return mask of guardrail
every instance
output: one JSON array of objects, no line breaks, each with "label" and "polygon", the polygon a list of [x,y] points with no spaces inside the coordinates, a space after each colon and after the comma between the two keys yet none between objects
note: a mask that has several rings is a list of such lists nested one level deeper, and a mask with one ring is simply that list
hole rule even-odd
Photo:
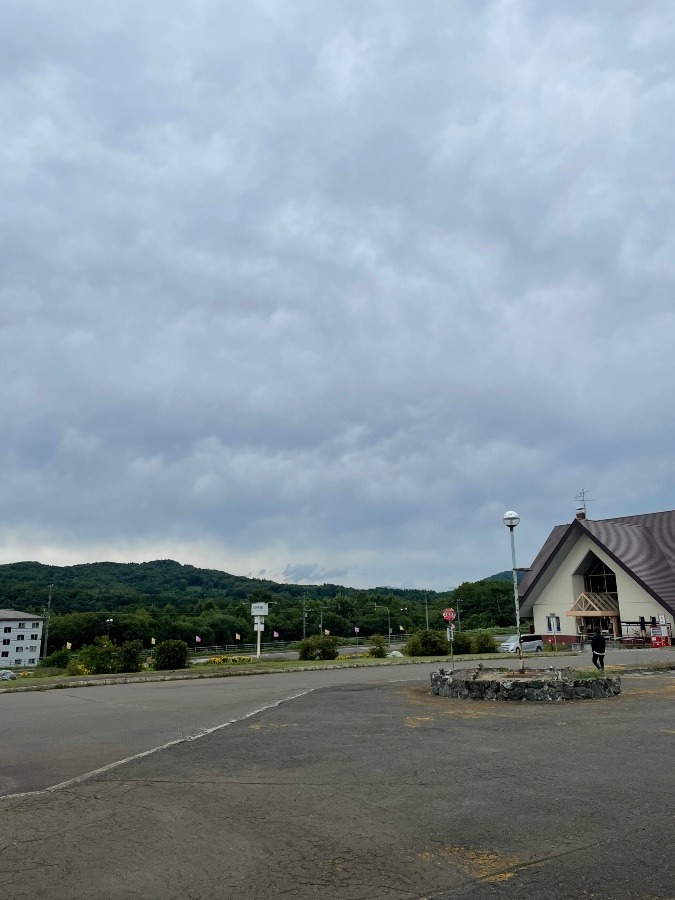
[{"label": "guardrail", "polygon": [[[191,647],[189,653],[193,656],[242,655],[254,655],[256,651],[256,643],[247,644],[237,643],[237,644]],[[285,641],[277,640],[272,642],[265,642],[261,644],[261,653],[294,651],[300,641]],[[370,646],[370,639],[365,637],[358,639],[341,639],[341,646],[366,647]],[[409,640],[411,634],[401,633],[397,635],[392,634],[391,639],[387,644],[401,644]]]}]

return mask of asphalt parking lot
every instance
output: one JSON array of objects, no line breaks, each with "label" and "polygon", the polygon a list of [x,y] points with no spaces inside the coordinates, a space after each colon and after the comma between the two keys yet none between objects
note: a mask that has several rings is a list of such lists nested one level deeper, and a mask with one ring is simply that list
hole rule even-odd
[{"label": "asphalt parking lot", "polygon": [[190,741],[179,743],[57,790],[0,800],[0,880],[9,898],[94,898],[271,898],[356,900],[529,897],[664,900],[675,897],[673,855],[675,828],[672,763],[675,749],[675,674],[624,676],[624,695],[608,700],[558,704],[503,704],[454,701],[429,695],[427,674],[405,666],[391,682],[353,669],[339,683],[318,685],[309,692]]}]

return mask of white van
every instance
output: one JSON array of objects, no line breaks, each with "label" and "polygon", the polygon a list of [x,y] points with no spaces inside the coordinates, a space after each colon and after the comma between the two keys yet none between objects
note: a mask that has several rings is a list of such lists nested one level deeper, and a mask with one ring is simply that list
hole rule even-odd
[{"label": "white van", "polygon": [[[544,644],[540,635],[526,634],[522,634],[521,637],[522,648],[523,652],[543,652],[544,648]],[[517,652],[519,644],[518,635],[514,635],[505,639],[501,644],[499,648],[500,652]]]}]

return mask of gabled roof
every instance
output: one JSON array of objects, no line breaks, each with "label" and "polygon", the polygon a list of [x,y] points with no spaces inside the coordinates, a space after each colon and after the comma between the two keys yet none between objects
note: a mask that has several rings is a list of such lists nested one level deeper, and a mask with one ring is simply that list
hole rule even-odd
[{"label": "gabled roof", "polygon": [[601,520],[575,519],[571,524],[555,526],[520,585],[519,592],[521,603],[526,601],[554,561],[564,543],[576,533],[585,533],[664,607],[675,614],[675,510]]}]

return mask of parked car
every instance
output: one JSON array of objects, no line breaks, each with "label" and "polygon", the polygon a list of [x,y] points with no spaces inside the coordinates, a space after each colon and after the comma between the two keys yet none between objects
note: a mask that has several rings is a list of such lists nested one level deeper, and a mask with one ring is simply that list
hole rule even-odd
[{"label": "parked car", "polygon": [[[541,635],[521,634],[522,652],[543,652],[544,648],[544,644]],[[500,646],[500,652],[517,652],[519,644],[518,635],[513,635],[504,640]]]},{"label": "parked car", "polygon": [[17,680],[17,675],[13,671],[9,670],[0,670],[0,680]]}]

